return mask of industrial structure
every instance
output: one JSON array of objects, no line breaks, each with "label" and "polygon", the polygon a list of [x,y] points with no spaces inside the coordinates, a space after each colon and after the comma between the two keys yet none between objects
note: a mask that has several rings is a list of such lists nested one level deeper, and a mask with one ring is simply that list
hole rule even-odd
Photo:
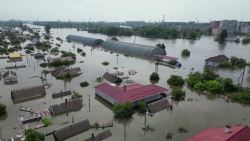
[{"label": "industrial structure", "polygon": [[101,45],[104,41],[102,39],[98,39],[89,37],[86,37],[74,35],[69,35],[65,38],[68,40],[71,40],[72,41],[84,43],[86,45],[92,46],[96,46]]}]

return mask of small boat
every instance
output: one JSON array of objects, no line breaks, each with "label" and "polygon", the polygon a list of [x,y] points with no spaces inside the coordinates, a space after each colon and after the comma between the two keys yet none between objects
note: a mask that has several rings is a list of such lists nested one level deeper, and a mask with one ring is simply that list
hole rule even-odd
[{"label": "small boat", "polygon": [[22,107],[22,105],[19,109],[19,110],[29,112],[31,112],[31,109],[27,107]]}]

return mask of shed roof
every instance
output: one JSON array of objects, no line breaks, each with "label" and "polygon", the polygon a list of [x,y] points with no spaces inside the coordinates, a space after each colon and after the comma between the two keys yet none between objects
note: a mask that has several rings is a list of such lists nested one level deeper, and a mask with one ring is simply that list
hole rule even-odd
[{"label": "shed roof", "polygon": [[162,55],[166,55],[166,51],[161,48],[154,46],[143,45],[130,43],[114,41],[110,40],[105,40],[107,41],[103,42],[101,46],[105,49],[117,51],[120,51],[126,53],[137,55],[141,56],[152,57],[157,54]]},{"label": "shed roof", "polygon": [[[163,88],[159,86],[152,84],[144,86],[139,87],[138,85],[135,87],[133,86],[137,84],[132,84],[131,88],[132,87],[134,87],[134,88],[124,91],[124,88],[115,87],[110,85],[106,83],[103,83],[95,87],[95,89],[103,93],[117,102],[122,104],[126,101],[134,102],[149,97],[168,91],[168,89]],[[129,89],[130,85],[129,85],[125,87],[128,87]]]},{"label": "shed roof", "polygon": [[21,54],[19,53],[12,54],[14,53],[10,54],[9,55],[10,58],[15,57],[21,57]]},{"label": "shed roof", "polygon": [[113,83],[118,83],[122,82],[122,79],[114,75],[107,72],[103,75],[103,79],[104,78],[109,81]]},{"label": "shed roof", "polygon": [[213,128],[211,128],[207,129],[191,138],[186,141],[249,141],[250,139],[250,128],[247,126],[235,126],[230,128],[230,133],[225,133],[224,131],[225,127]]},{"label": "shed roof", "polygon": [[88,139],[84,140],[85,141],[100,141],[109,137],[113,135],[112,134],[110,130],[107,130],[103,132],[92,138],[92,137]]},{"label": "shed roof", "polygon": [[71,92],[71,90],[67,91],[62,92],[62,91],[58,93],[52,94],[52,97],[55,98],[61,97],[73,94]]},{"label": "shed roof", "polygon": [[153,113],[155,113],[164,109],[168,108],[170,105],[167,99],[165,98],[161,99],[161,100],[148,104],[149,110]]},{"label": "shed roof", "polygon": [[80,73],[78,73],[82,70],[78,67],[79,68],[70,68],[63,66],[62,66],[57,69],[51,72],[51,73],[54,77],[58,77],[67,73],[68,71],[72,74],[76,75],[80,75]]},{"label": "shed roof", "polygon": [[177,60],[178,58],[168,56],[160,55],[156,54],[158,55],[154,55],[154,57],[157,57],[171,60]]},{"label": "shed roof", "polygon": [[49,58],[48,61],[50,64],[53,63],[54,60],[57,59],[61,59],[63,62],[63,60],[67,60],[71,62],[73,62],[75,60],[71,57],[73,56],[67,56],[67,57],[53,58]]},{"label": "shed roof", "polygon": [[35,58],[44,57],[44,54],[40,53],[38,53],[34,54],[34,56]]},{"label": "shed roof", "polygon": [[16,79],[17,77],[16,73],[13,71],[10,70],[6,71],[3,75],[3,77],[5,80]]},{"label": "shed roof", "polygon": [[81,42],[85,44],[93,46],[96,45],[101,45],[104,41],[101,39],[94,38],[88,37],[79,36],[75,35],[69,35],[65,38],[68,40],[79,42]]},{"label": "shed roof", "polygon": [[52,115],[55,115],[67,112],[73,110],[80,108],[84,107],[83,106],[82,102],[80,98],[77,99],[71,100],[70,100],[66,102],[61,103],[53,105],[50,106],[50,109],[52,113]]},{"label": "shed roof", "polygon": [[40,86],[36,86],[25,88],[14,90],[11,91],[11,94],[13,101],[18,101],[31,98],[41,96],[46,94],[45,87],[42,85],[38,85]]},{"label": "shed roof", "polygon": [[64,140],[70,137],[80,133],[89,129],[90,129],[91,126],[89,121],[87,120],[89,119],[83,119],[83,120],[67,125],[55,130],[54,133],[54,135],[59,141]]},{"label": "shed roof", "polygon": [[223,55],[219,55],[217,56],[211,57],[205,60],[206,61],[217,62],[217,63],[225,61],[228,61],[229,59],[227,56]]}]

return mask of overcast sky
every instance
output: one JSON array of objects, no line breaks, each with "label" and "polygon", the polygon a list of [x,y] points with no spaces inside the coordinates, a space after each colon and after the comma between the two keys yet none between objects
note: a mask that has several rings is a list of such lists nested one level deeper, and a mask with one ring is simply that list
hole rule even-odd
[{"label": "overcast sky", "polygon": [[0,20],[8,20],[12,19],[29,20],[50,21],[54,21],[58,20],[65,21],[71,20],[72,21],[89,21],[91,15],[91,21],[102,21],[102,14],[103,16],[103,21],[112,22],[135,21],[139,21],[143,20],[147,22],[151,21],[152,22],[162,20],[165,14],[165,22],[175,21],[180,22],[197,21],[197,19],[201,22],[208,22],[212,20],[235,19],[241,21],[243,17],[243,21],[250,21],[250,0],[0,0]]}]

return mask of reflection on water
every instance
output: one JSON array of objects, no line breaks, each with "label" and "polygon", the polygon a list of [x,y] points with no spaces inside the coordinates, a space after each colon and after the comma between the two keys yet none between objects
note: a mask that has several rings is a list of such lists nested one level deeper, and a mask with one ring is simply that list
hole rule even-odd
[{"label": "reflection on water", "polygon": [[[66,98],[70,100],[71,96],[66,96],[62,99],[52,99],[52,94],[61,90],[74,90],[82,95],[84,107],[79,111],[61,115],[53,118],[54,124],[48,127],[38,129],[39,132],[46,133],[61,127],[61,123],[71,119],[72,115],[76,121],[88,118],[91,123],[98,120],[108,120],[113,119],[112,105],[102,99],[95,96],[95,91],[94,87],[100,84],[96,82],[96,78],[103,75],[107,70],[111,73],[117,71],[128,72],[128,70],[133,70],[137,71],[136,75],[131,75],[129,79],[141,84],[146,85],[153,83],[168,89],[173,89],[166,82],[171,75],[179,75],[186,79],[192,68],[196,71],[203,71],[204,64],[204,60],[210,57],[220,54],[224,54],[228,56],[236,56],[250,60],[250,45],[237,44],[228,42],[222,45],[213,41],[213,37],[204,36],[199,40],[190,40],[178,39],[174,40],[154,39],[145,38],[136,36],[136,44],[155,45],[158,43],[165,43],[167,55],[179,58],[178,60],[183,66],[175,71],[170,67],[159,65],[156,70],[155,63],[150,63],[148,58],[141,58],[136,56],[127,58],[121,53],[117,58],[116,53],[105,52],[98,48],[92,49],[88,46],[83,47],[82,43],[75,43],[75,48],[81,48],[86,53],[86,57],[82,57],[76,50],[72,48],[72,43],[54,41],[52,48],[57,43],[61,44],[60,50],[71,51],[76,53],[77,59],[73,67],[80,67],[83,73],[79,76],[72,79],[63,80],[55,78],[49,75],[47,76],[48,82],[51,86],[46,92],[46,96],[41,98],[14,104],[10,97],[11,90],[16,89],[39,85],[43,84],[41,80],[29,77],[36,75],[40,76],[43,69],[51,69],[54,67],[46,67],[42,68],[38,65],[43,62],[30,58],[30,67],[14,70],[17,74],[18,79],[18,83],[13,85],[4,85],[3,81],[0,81],[0,102],[7,106],[8,116],[0,117],[0,123],[3,135],[7,138],[15,137],[18,131],[12,128],[20,124],[16,117],[24,112],[19,110],[19,106],[29,107],[36,111],[47,109],[51,105],[63,102]],[[186,99],[190,97],[197,100],[190,101],[181,101],[174,105],[173,110],[163,110],[157,113],[152,117],[147,117],[147,123],[154,127],[156,131],[144,134],[140,127],[144,124],[144,117],[135,113],[132,120],[126,122],[115,120],[114,127],[109,128],[113,135],[106,140],[113,141],[119,141],[124,135],[124,140],[129,141],[165,141],[164,131],[168,131],[174,133],[172,141],[182,141],[187,139],[207,128],[214,127],[222,127],[226,125],[236,125],[236,121],[241,121],[241,125],[247,125],[247,121],[243,121],[241,119],[249,116],[249,107],[236,103],[226,103],[224,99],[214,95],[209,95],[185,86],[181,88],[186,92]],[[92,34],[85,31],[76,31],[76,29],[52,29],[51,35],[65,40],[66,36],[70,34],[98,38],[105,40],[112,37],[100,34]],[[229,77],[233,79],[235,84],[242,71],[242,68],[214,68],[215,72],[220,74],[224,78]],[[99,134],[104,130],[95,130],[91,129],[66,140],[68,141],[83,140],[88,138],[92,133]],[[149,77],[153,72],[157,72],[161,79],[156,82],[149,81]],[[119,41],[133,43],[135,36],[125,37],[118,37]],[[183,126],[190,131],[186,134],[179,134],[175,132],[179,126]],[[181,56],[181,50],[186,49],[191,50],[191,55],[187,58]],[[7,64],[7,59],[0,59],[0,70],[11,64]],[[29,62],[24,58],[22,62],[18,62],[15,64],[29,66]],[[80,82],[89,81],[89,86],[84,88],[80,87]],[[250,86],[250,80],[245,77],[243,85]],[[101,63],[105,60],[111,63],[107,66],[103,66]],[[54,141],[53,136],[47,136],[46,141]],[[88,108],[89,98],[90,93],[91,109],[90,113]],[[44,58],[55,57],[54,55],[47,54]],[[28,42],[20,44],[24,47]],[[20,52],[24,55],[24,49]],[[112,68],[117,66],[118,70]],[[39,31],[44,32],[43,28]],[[111,83],[105,80],[103,82]],[[78,62],[85,61],[82,63]]]}]

